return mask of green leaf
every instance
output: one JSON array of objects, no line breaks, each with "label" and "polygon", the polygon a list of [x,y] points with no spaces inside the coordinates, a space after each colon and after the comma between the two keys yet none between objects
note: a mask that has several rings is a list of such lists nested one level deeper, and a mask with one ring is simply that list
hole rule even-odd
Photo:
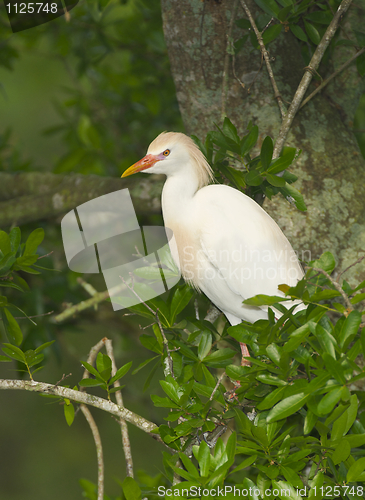
[{"label": "green leaf", "polygon": [[165,393],[167,394],[169,398],[177,404],[179,404],[180,399],[180,395],[177,389],[173,383],[164,380],[160,380],[160,384]]},{"label": "green leaf", "polygon": [[13,345],[8,343],[4,343],[2,349],[5,354],[13,359],[14,359],[23,363],[25,363],[25,356],[22,350],[17,347]]},{"label": "green leaf", "polygon": [[64,415],[68,426],[71,426],[74,420],[75,412],[73,404],[71,402],[67,403],[65,401],[64,408]]},{"label": "green leaf", "polygon": [[104,381],[108,381],[111,375],[112,365],[111,359],[106,355],[100,352],[99,352],[97,356],[96,362],[96,366],[99,373],[101,377]]},{"label": "green leaf", "polygon": [[198,357],[201,361],[202,360],[208,355],[211,349],[212,344],[212,340],[211,333],[208,331],[203,331],[202,334],[199,344],[198,351]]},{"label": "green leaf", "polygon": [[340,417],[335,420],[332,427],[331,438],[334,441],[343,437],[349,430],[353,424],[356,418],[358,409],[357,395],[352,395],[350,399],[350,406],[346,410]]},{"label": "green leaf", "polygon": [[252,186],[259,186],[263,181],[264,180],[258,170],[254,169],[252,170],[250,170],[247,174],[246,173],[244,178],[247,185]]},{"label": "green leaf", "polygon": [[299,393],[284,399],[277,404],[270,412],[267,418],[267,422],[270,423],[287,417],[298,411],[306,402],[310,396],[304,392]]},{"label": "green leaf", "polygon": [[262,38],[265,45],[265,46],[279,36],[282,30],[283,25],[281,24],[271,25],[262,35]]},{"label": "green leaf", "polygon": [[271,306],[275,304],[276,303],[291,300],[289,299],[278,296],[274,296],[259,294],[255,296],[250,298],[243,301],[244,304],[254,306],[258,306],[267,305]]},{"label": "green leaf", "polygon": [[200,444],[199,446],[198,453],[196,457],[198,461],[200,469],[200,473],[201,477],[207,477],[209,473],[210,463],[211,462],[210,449],[205,441],[203,440]]},{"label": "green leaf", "polygon": [[283,179],[284,178],[279,176],[268,174],[270,173],[266,173],[265,176],[266,176],[266,180],[272,185],[276,187],[282,187],[286,185],[286,181]]},{"label": "green leaf", "polygon": [[100,386],[105,384],[105,382],[101,380],[87,378],[81,380],[78,385],[82,387],[95,387]]},{"label": "green leaf", "polygon": [[319,489],[323,486],[324,478],[324,473],[321,471],[317,473],[312,482],[310,492],[309,490],[308,500],[313,500],[320,499],[319,495],[323,496],[319,493]]},{"label": "green leaf", "polygon": [[341,349],[346,348],[356,335],[358,331],[359,327],[361,323],[361,314],[358,310],[353,310],[348,316],[342,326],[341,331],[339,337],[339,342]]},{"label": "green leaf", "polygon": [[305,21],[304,22],[305,28],[308,36],[311,41],[316,45],[318,45],[321,39],[321,38],[316,28],[311,24]]},{"label": "green leaf", "polygon": [[241,145],[241,156],[245,156],[255,145],[257,141],[258,137],[259,130],[257,126],[253,126],[250,131],[249,133],[244,140]]},{"label": "green leaf", "polygon": [[185,285],[181,288],[177,288],[173,296],[171,301],[170,312],[170,324],[173,325],[175,321],[177,315],[187,306],[194,294],[194,290],[187,285]]},{"label": "green leaf", "polygon": [[290,338],[288,342],[285,344],[283,348],[284,352],[290,352],[295,350],[306,338],[309,335],[310,331],[309,323],[306,323],[290,334]]},{"label": "green leaf", "polygon": [[47,342],[43,344],[42,345],[35,349],[35,353],[39,353],[46,348],[53,344],[56,341],[51,341]]},{"label": "green leaf", "polygon": [[346,438],[343,438],[339,443],[335,449],[335,450],[332,455],[331,458],[335,466],[341,462],[344,462],[349,456],[351,452],[351,447],[349,443]]},{"label": "green leaf", "polygon": [[9,234],[9,236],[11,247],[11,251],[16,253],[19,247],[21,239],[21,232],[19,227],[15,227],[13,228],[12,228]]},{"label": "green leaf", "polygon": [[270,166],[267,170],[268,172],[272,174],[276,174],[286,169],[290,166],[294,159],[296,153],[296,149],[294,148],[286,148],[286,149],[283,155],[272,162]]},{"label": "green leaf", "polygon": [[[109,383],[112,385],[115,382],[120,379],[128,372],[132,365],[132,361],[128,363],[119,368],[115,374],[111,379]],[[146,361],[148,362],[152,360],[150,359]]]},{"label": "green leaf", "polygon": [[293,9],[293,4],[289,5],[280,10],[278,17],[280,21],[284,22],[288,17],[288,16]]},{"label": "green leaf", "polygon": [[318,405],[318,412],[323,415],[330,413],[341,398],[342,390],[342,386],[336,386],[322,398]]},{"label": "green leaf", "polygon": [[248,457],[244,460],[236,467],[231,471],[230,470],[230,474],[232,474],[248,467],[257,460],[257,455],[253,455],[253,456]]},{"label": "green leaf", "polygon": [[229,364],[231,359],[236,353],[236,351],[234,351],[228,348],[224,348],[216,351],[212,353],[204,358],[204,363],[217,368],[228,365]]},{"label": "green leaf", "polygon": [[238,144],[240,144],[240,140],[236,128],[227,116],[224,118],[223,129],[223,133],[228,137],[234,142]]},{"label": "green leaf", "polygon": [[98,371],[90,364],[82,361],[83,362],[81,362],[84,367],[99,380],[99,381],[104,382],[104,381],[101,377]]},{"label": "green leaf", "polygon": [[36,253],[38,247],[42,242],[44,238],[44,229],[42,228],[38,228],[33,231],[29,236],[26,242],[24,253],[23,255],[32,255]]},{"label": "green leaf", "polygon": [[271,408],[279,401],[284,397],[284,393],[286,388],[286,386],[281,386],[283,387],[279,387],[273,391],[272,391],[257,405],[257,409],[262,410],[266,410]]},{"label": "green leaf", "polygon": [[122,487],[124,495],[126,500],[141,500],[142,497],[142,493],[140,488],[137,482],[131,477],[126,477],[123,482]]},{"label": "green leaf", "polygon": [[357,481],[362,473],[365,469],[365,457],[362,457],[352,464],[347,473],[347,477],[346,478],[347,482],[352,482]]},{"label": "green leaf", "polygon": [[285,187],[281,188],[280,190],[284,196],[288,196],[292,197],[298,210],[305,211],[307,210],[302,194],[295,188],[290,184],[286,183]]},{"label": "green leaf", "polygon": [[318,302],[322,300],[327,300],[341,295],[340,291],[334,290],[321,290],[321,291],[314,293],[310,298],[310,300],[314,302]]},{"label": "green leaf", "polygon": [[291,24],[289,27],[292,32],[298,39],[302,41],[307,42],[308,40],[307,36],[300,26],[298,25]]},{"label": "green leaf", "polygon": [[262,165],[265,171],[269,168],[272,159],[273,151],[273,142],[270,136],[266,136],[266,137],[262,143],[260,156]]},{"label": "green leaf", "polygon": [[9,341],[17,345],[19,345],[22,343],[23,337],[21,330],[17,322],[13,316],[7,308],[3,307],[1,310],[1,315],[3,320],[3,324]]},{"label": "green leaf", "polygon": [[332,356],[327,353],[323,353],[322,357],[325,363],[326,367],[328,371],[335,380],[341,384],[346,384],[346,379],[344,373],[344,371],[340,363],[333,358]]},{"label": "green leaf", "polygon": [[316,260],[309,263],[309,266],[311,266],[322,269],[328,273],[330,274],[333,270],[335,268],[336,264],[335,260],[331,252],[324,252],[320,257],[320,258]]},{"label": "green leaf", "polygon": [[356,304],[360,302],[365,300],[365,293],[361,293],[356,295],[350,300],[351,304],[355,305]]},{"label": "green leaf", "polygon": [[255,3],[263,10],[272,17],[274,17],[278,19],[278,14],[279,16],[280,9],[277,4],[274,0],[255,0]]},{"label": "green leaf", "polygon": [[4,256],[12,252],[11,244],[9,236],[5,231],[0,230],[0,249],[2,253]]}]

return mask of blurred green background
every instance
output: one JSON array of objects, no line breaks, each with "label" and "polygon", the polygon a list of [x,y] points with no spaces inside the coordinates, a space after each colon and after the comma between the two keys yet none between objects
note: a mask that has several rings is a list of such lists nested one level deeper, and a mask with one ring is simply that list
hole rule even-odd
[{"label": "blurred green background", "polygon": [[[45,171],[58,173],[79,172],[119,177],[124,169],[142,156],[151,140],[163,130],[183,130],[181,122],[163,36],[159,1],[89,1],[82,1],[71,11],[69,23],[64,17],[20,33],[11,34],[2,4],[0,8],[0,172]],[[26,392],[2,391],[0,397],[0,500],[74,500],[82,497],[79,479],[85,478],[95,483],[97,478],[96,452],[90,430],[82,414],[78,413],[72,427],[67,426],[61,406],[50,399]],[[79,360],[86,360],[90,348],[105,335],[113,339],[118,367],[133,359],[133,369],[149,355],[137,340],[141,331],[133,319],[124,317],[124,311],[113,312],[110,303],[99,306],[98,311],[90,310],[62,325],[52,325],[47,317],[37,319],[37,327],[28,322],[21,322],[26,345],[33,346],[45,341],[57,340],[48,356],[45,369],[36,376],[39,380],[55,383],[65,374],[73,373],[65,382],[72,387],[82,378],[83,369]],[[57,271],[44,271],[41,276],[26,276],[32,290],[20,296],[16,292],[14,301],[29,314],[40,314],[53,310],[58,313],[62,302],[78,302],[88,297],[86,292],[76,284],[76,274],[68,270],[62,247],[59,219],[21,226],[24,237],[39,225],[45,229],[46,237],[41,250],[43,254],[53,251],[53,255],[43,260],[44,265]],[[106,478],[106,492],[110,495],[120,495],[120,482],[125,476],[125,463],[122,450],[120,427],[112,417],[97,410],[91,410],[99,426],[104,447]],[[159,392],[157,377],[153,379],[151,388],[140,397],[146,374],[143,370],[134,376],[127,374],[123,396],[128,408],[156,422],[162,421],[150,401],[150,392]],[[155,462],[160,445],[150,438],[147,445],[143,433],[130,426],[130,435],[136,471],[143,469],[154,476],[162,471],[162,463]],[[15,363],[0,363],[0,378],[17,378],[19,374]],[[92,282],[100,291],[105,289],[105,283],[96,277]],[[7,341],[1,326],[0,340]]]}]

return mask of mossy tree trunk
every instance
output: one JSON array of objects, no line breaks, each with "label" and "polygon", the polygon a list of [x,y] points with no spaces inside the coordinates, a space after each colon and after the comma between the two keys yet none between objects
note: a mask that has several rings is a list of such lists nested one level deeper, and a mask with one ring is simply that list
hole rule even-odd
[{"label": "mossy tree trunk", "polygon": [[[280,225],[299,255],[305,259],[318,257],[324,251],[331,250],[342,269],[354,262],[365,251],[365,163],[351,129],[353,116],[365,86],[354,64],[299,111],[294,121],[286,144],[303,150],[292,171],[299,177],[296,186],[303,194],[308,210],[303,214],[277,195],[272,201],[265,200],[264,207]],[[267,134],[276,139],[281,123],[281,117],[265,65],[261,63],[261,55],[248,40],[233,62],[230,55],[225,84],[223,75],[227,56],[227,41],[232,13],[236,4],[235,19],[246,17],[239,2],[224,0],[162,0],[164,31],[180,108],[187,133],[193,133],[203,139],[208,131],[213,129],[215,123],[220,124],[224,115],[228,116],[240,132],[244,132],[250,120],[259,126],[260,133],[259,146]],[[268,46],[275,78],[283,99],[288,106],[303,75],[304,65],[299,44],[291,32],[282,30],[281,36]],[[365,2],[361,0],[351,7],[342,23],[343,29],[350,31],[349,26],[357,28],[364,13]],[[333,54],[333,67],[338,67],[355,50],[348,47],[338,47]],[[357,278],[365,272],[362,263],[349,271],[345,278]],[[242,37],[243,33],[234,23],[231,35],[234,42]],[[333,68],[321,65],[318,70],[325,79]],[[248,4],[255,18],[259,10],[252,0]],[[310,91],[315,88],[312,82]],[[244,84],[244,89],[238,79]]]}]

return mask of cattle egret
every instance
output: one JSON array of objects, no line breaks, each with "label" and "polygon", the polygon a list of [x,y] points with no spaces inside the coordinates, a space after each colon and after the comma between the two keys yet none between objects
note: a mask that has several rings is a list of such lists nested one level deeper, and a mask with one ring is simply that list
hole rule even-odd
[{"label": "cattle egret", "polygon": [[[162,191],[162,210],[165,226],[173,231],[174,237],[169,241],[171,253],[185,280],[196,289],[202,291],[225,315],[231,325],[237,325],[243,320],[251,322],[268,318],[268,306],[256,307],[243,304],[243,300],[259,294],[284,296],[278,289],[278,285],[285,283],[292,287],[304,276],[294,250],[274,220],[252,199],[236,189],[225,185],[209,184],[213,179],[212,169],[194,141],[183,133],[163,132],[150,144],[146,156],[125,171],[122,178],[138,172],[154,174],[165,174],[167,178]],[[241,345],[243,356],[249,356],[248,349]],[[284,305],[292,306],[294,302],[284,302]]]}]

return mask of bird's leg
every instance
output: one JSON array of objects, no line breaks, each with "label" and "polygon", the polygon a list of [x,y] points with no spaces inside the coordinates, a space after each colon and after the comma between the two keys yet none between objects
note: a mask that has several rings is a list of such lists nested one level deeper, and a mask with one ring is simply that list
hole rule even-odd
[{"label": "bird's leg", "polygon": [[251,365],[250,361],[245,359],[245,357],[250,357],[250,354],[246,344],[240,342],[241,354],[242,352],[241,366],[251,366]]}]

